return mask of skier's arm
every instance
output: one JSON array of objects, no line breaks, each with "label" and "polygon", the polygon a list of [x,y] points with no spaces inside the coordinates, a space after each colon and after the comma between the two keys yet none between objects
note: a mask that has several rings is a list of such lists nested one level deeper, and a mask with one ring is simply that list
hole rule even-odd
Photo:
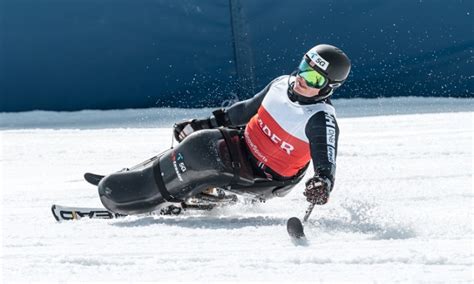
[{"label": "skier's arm", "polygon": [[256,114],[265,96],[273,83],[276,79],[271,82],[263,89],[251,98],[234,104],[225,111],[228,117],[229,122],[231,126],[239,126],[244,125],[249,122],[252,117]]},{"label": "skier's arm", "polygon": [[236,103],[226,110],[220,109],[214,111],[210,117],[202,119],[194,119],[178,123],[173,126],[176,140],[180,142],[191,133],[203,129],[216,128],[222,126],[243,126],[256,114],[264,98],[271,86],[274,82],[285,77],[286,76],[280,76],[271,82],[262,90],[253,97],[249,99]]},{"label": "skier's arm", "polygon": [[[310,143],[310,150],[314,168],[315,176],[307,182],[306,196],[314,201],[315,196],[307,196],[313,194],[326,194],[326,200],[322,204],[326,203],[330,192],[334,186],[336,167],[337,143],[338,145],[339,130],[336,119],[333,115],[321,111],[315,114],[308,122],[305,131]],[[314,189],[317,184],[321,184],[326,187],[326,192],[316,192]]]}]

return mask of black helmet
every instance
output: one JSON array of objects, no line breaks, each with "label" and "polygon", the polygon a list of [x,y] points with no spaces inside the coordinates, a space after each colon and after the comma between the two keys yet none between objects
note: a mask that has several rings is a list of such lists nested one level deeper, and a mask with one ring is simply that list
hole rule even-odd
[{"label": "black helmet", "polygon": [[321,89],[318,95],[312,98],[305,97],[300,99],[304,99],[307,103],[309,98],[312,102],[322,101],[332,95],[333,91],[342,85],[348,77],[351,67],[351,62],[347,55],[340,49],[334,46],[326,44],[320,44],[312,48],[303,56],[302,63],[307,63],[312,68],[326,77],[327,83]]}]

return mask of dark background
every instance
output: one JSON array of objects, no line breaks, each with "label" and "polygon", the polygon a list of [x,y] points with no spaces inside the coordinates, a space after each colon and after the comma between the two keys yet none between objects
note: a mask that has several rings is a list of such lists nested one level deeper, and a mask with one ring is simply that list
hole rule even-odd
[{"label": "dark background", "polygon": [[474,97],[472,1],[414,0],[297,0],[293,1],[247,0],[183,0],[179,1],[151,0],[0,0],[0,111],[105,109],[159,107],[193,107],[218,106],[251,96],[275,77],[293,71],[306,51],[317,43],[329,43],[341,48],[352,58],[353,68],[348,81],[335,94],[334,98],[405,96],[440,96]]}]

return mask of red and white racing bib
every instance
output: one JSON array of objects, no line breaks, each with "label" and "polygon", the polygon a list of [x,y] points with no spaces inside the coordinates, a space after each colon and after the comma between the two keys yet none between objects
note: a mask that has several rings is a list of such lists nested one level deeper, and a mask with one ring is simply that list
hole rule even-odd
[{"label": "red and white racing bib", "polygon": [[292,102],[287,95],[288,83],[287,84],[288,77],[286,76],[272,84],[268,91],[256,115],[253,116],[247,125],[245,132],[245,140],[249,149],[258,160],[282,176],[289,177],[296,175],[311,159],[309,143],[308,139],[305,133],[306,126],[310,118],[316,113],[322,111],[331,114],[335,116],[335,109],[330,105],[322,103],[311,105],[302,105]]}]

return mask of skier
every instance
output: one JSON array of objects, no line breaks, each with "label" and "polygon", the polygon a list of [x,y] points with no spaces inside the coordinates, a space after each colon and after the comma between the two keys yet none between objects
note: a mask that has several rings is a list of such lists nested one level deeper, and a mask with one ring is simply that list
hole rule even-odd
[{"label": "skier", "polygon": [[351,63],[345,53],[336,47],[322,43],[310,49],[303,57],[296,71],[291,74],[276,78],[252,98],[237,103],[225,110],[221,109],[214,111],[210,117],[202,119],[193,119],[174,124],[174,135],[179,144],[139,169],[114,173],[102,179],[99,184],[99,195],[104,206],[110,211],[128,215],[148,212],[163,208],[164,204],[180,203],[194,196],[205,193],[211,188],[223,188],[268,199],[277,196],[285,196],[303,177],[312,159],[315,174],[306,181],[304,194],[310,203],[322,205],[327,203],[335,182],[336,160],[339,130],[336,120],[335,110],[331,103],[330,98],[334,91],[344,83],[350,71]]}]

